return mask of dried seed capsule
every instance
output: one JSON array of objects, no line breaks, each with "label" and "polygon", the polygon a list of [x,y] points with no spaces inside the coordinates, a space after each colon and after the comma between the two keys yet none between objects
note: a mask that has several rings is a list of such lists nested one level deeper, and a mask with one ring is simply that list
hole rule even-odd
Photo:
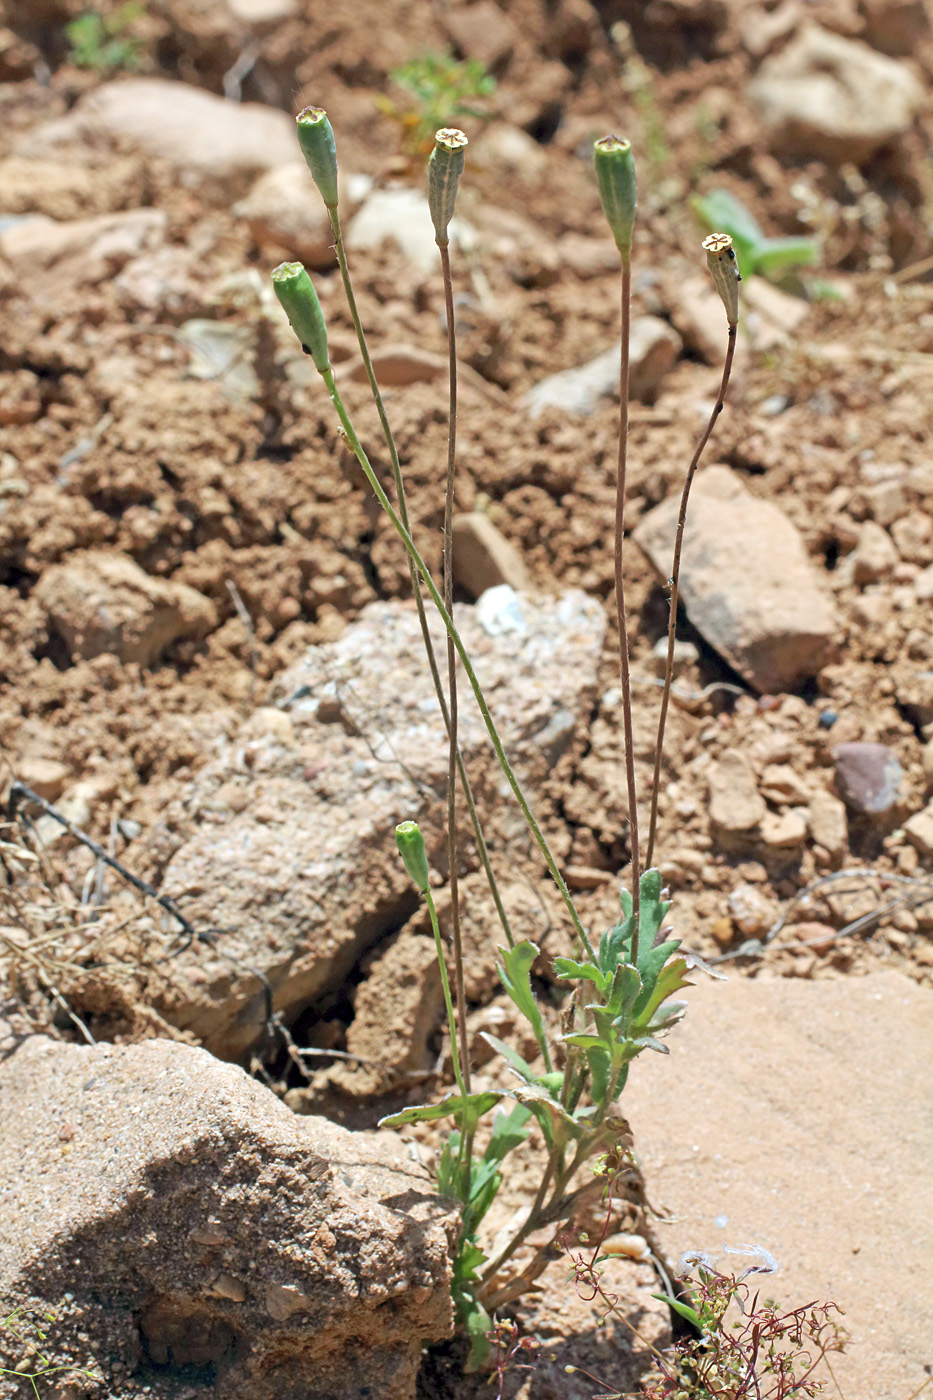
[{"label": "dried seed capsule", "polygon": [[284,262],[272,271],[273,288],[304,350],[312,356],[316,369],[323,374],[330,369],[326,325],[317,295],[309,275],[300,262]]},{"label": "dried seed capsule", "polygon": [[420,892],[425,893],[429,887],[429,870],[424,840],[417,823],[410,820],[397,825],[395,833],[397,846],[408,874]]},{"label": "dried seed capsule", "polygon": [[303,154],[324,202],[328,209],[336,209],[338,202],[338,174],[334,133],[325,110],[309,105],[301,111],[296,119],[298,140]]},{"label": "dried seed capsule", "polygon": [[726,310],[727,319],[730,326],[736,325],[739,317],[738,283],[742,280],[738,266],[731,236],[724,233],[713,233],[703,240],[702,246],[706,252],[709,271]]},{"label": "dried seed capsule", "polygon": [[631,251],[637,199],[636,176],[631,144],[628,140],[611,135],[596,141],[594,147],[594,161],[602,208],[618,248],[624,259],[629,259]]},{"label": "dried seed capsule", "polygon": [[454,212],[459,182],[465,161],[465,149],[469,140],[462,131],[452,128],[442,128],[435,133],[435,146],[428,161],[428,196],[431,215],[439,245],[446,246],[448,239],[448,227]]}]

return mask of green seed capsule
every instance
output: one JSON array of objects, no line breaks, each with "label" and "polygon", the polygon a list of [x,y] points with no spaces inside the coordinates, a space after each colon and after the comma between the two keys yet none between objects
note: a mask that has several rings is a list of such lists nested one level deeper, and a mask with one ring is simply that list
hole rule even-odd
[{"label": "green seed capsule", "polygon": [[637,197],[635,168],[630,141],[611,135],[596,141],[594,147],[594,161],[602,208],[619,251],[626,260],[630,255],[632,246]]},{"label": "green seed capsule", "polygon": [[736,325],[739,318],[739,307],[738,284],[742,279],[738,266],[731,236],[724,233],[713,233],[704,240],[702,246],[706,252],[709,271],[726,310],[727,319],[730,326]]},{"label": "green seed capsule", "polygon": [[275,292],[304,350],[312,356],[316,369],[323,375],[330,367],[326,325],[317,295],[308,273],[300,262],[285,262],[276,267],[271,274]]},{"label": "green seed capsule", "polygon": [[448,241],[448,227],[454,212],[459,182],[465,164],[465,149],[469,140],[461,130],[451,128],[437,130],[435,137],[435,146],[428,161],[428,199],[438,245],[445,246]]},{"label": "green seed capsule", "polygon": [[397,846],[408,874],[420,892],[425,893],[429,888],[429,870],[424,840],[417,823],[410,821],[406,821],[396,826],[395,836]]},{"label": "green seed capsule", "polygon": [[338,207],[338,174],[334,133],[325,110],[309,105],[297,117],[297,132],[299,144],[312,175],[327,208],[332,210]]}]

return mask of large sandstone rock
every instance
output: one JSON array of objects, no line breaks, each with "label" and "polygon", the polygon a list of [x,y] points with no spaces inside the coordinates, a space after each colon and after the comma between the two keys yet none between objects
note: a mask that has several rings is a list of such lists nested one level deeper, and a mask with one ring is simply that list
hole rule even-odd
[{"label": "large sandstone rock", "polygon": [[[264,1087],[200,1049],[160,1040],[124,1047],[65,1045],[35,1037],[0,1065],[0,1294],[5,1312],[22,1307],[21,1328],[41,1320],[49,1365],[101,1370],[109,1400],[151,1397],[209,1396],[211,1400],[359,1400],[412,1400],[422,1344],[450,1333],[450,1251],[457,1221],[431,1189],[426,1172],[401,1155],[394,1138],[346,1131],[321,1119],[295,1117]],[[27,1353],[8,1329],[0,1337],[0,1365],[13,1366]],[[0,1375],[0,1396],[21,1393]]]},{"label": "large sandstone rock", "polygon": [[[714,466],[699,474],[692,488],[682,557],[680,595],[693,625],[751,685],[764,694],[791,691],[818,672],[830,658],[839,626],[832,596],[811,565],[797,529],[776,505],[750,495],[738,474],[723,466]],[[679,490],[644,517],[634,535],[663,580],[669,578],[680,499]]]},{"label": "large sandstone rock", "polygon": [[[235,1058],[263,1034],[264,994],[252,968],[269,980],[276,1005],[288,1018],[342,984],[364,953],[406,920],[419,901],[396,853],[393,827],[404,819],[420,821],[434,868],[445,871],[447,743],[424,657],[418,617],[410,604],[374,604],[333,644],[313,648],[277,681],[278,710],[266,709],[248,721],[233,743],[219,738],[216,755],[194,779],[171,820],[191,833],[164,871],[164,892],[183,897],[184,912],[198,928],[218,930],[217,947],[196,946],[171,963],[175,976],[162,1008],[174,1023],[191,1030],[216,1053]],[[574,745],[593,703],[605,623],[601,606],[578,591],[541,603],[502,587],[487,591],[475,606],[457,608],[457,620],[519,778],[533,802],[562,754]],[[498,852],[515,839],[527,850],[528,832],[503,779],[468,685],[461,676],[460,740],[488,838]],[[432,625],[442,664],[445,650],[439,622]],[[461,820],[465,849],[473,848],[465,812]]]},{"label": "large sandstone rock", "polygon": [[860,43],[808,23],[784,49],[764,62],[748,91],[771,133],[772,144],[784,153],[790,151],[839,163],[865,161],[880,147],[906,134],[924,101],[923,88],[910,69]]},{"label": "large sandstone rock", "polygon": [[[734,978],[726,982],[702,982],[687,992],[688,1014],[669,1040],[670,1056],[643,1057],[634,1068],[623,1098],[654,1205],[665,1209],[657,1230],[670,1258],[698,1248],[719,1256],[720,1267],[739,1272],[750,1260],[721,1254],[724,1246],[759,1245],[771,1252],[782,1266],[776,1275],[756,1280],[762,1293],[789,1307],[831,1298],[844,1310],[852,1348],[831,1362],[846,1400],[910,1397],[927,1381],[933,1323],[933,1297],[928,1286],[933,1239],[933,1104],[929,1084],[933,1042],[930,991],[891,972],[823,981]],[[828,1395],[836,1389],[824,1371]]]},{"label": "large sandstone rock", "polygon": [[213,602],[189,586],[149,577],[130,557],[115,552],[92,550],[72,554],[65,562],[51,566],[42,575],[34,594],[48,616],[50,630],[59,635],[72,659],[91,659],[103,653],[113,653],[123,661],[150,666],[167,647],[181,638],[202,638],[218,624]]},{"label": "large sandstone rock", "polygon": [[257,174],[294,160],[297,147],[293,120],[283,111],[255,104],[237,104],[186,84],[158,78],[135,78],[108,82],[88,93],[68,115],[37,127],[18,141],[14,154],[47,158],[61,148],[96,149],[127,145],[177,167],[184,183],[225,199],[245,188]]}]

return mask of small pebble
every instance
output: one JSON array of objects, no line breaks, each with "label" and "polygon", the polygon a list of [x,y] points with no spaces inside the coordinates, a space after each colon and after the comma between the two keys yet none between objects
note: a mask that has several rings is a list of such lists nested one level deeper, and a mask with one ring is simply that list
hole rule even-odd
[{"label": "small pebble", "polygon": [[897,756],[887,747],[879,743],[857,742],[837,744],[833,750],[837,784],[840,796],[851,809],[867,815],[881,815],[891,810],[899,800],[903,771]]},{"label": "small pebble", "polygon": [[637,1234],[616,1234],[606,1239],[602,1246],[602,1252],[625,1257],[638,1261],[650,1259],[650,1251],[646,1241],[643,1237]]}]

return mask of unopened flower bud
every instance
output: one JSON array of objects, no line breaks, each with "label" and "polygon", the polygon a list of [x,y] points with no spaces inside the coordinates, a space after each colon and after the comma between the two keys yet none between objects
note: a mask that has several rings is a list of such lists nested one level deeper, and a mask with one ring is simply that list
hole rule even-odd
[{"label": "unopened flower bud", "polygon": [[420,892],[425,893],[429,887],[429,870],[424,840],[417,823],[410,821],[406,821],[396,826],[395,836],[398,849],[408,874]]},{"label": "unopened flower bud", "polygon": [[301,111],[296,119],[298,140],[306,161],[325,204],[329,210],[336,209],[338,202],[338,180],[335,141],[333,130],[325,111],[319,107],[309,106]]},{"label": "unopened flower bud", "polygon": [[730,235],[723,233],[713,233],[703,240],[702,246],[706,252],[709,271],[725,308],[729,326],[734,326],[738,323],[739,311],[738,283],[742,280],[733,246],[733,241]]},{"label": "unopened flower bud", "polygon": [[317,295],[307,271],[300,262],[285,262],[276,267],[271,274],[274,290],[305,352],[311,355],[317,370],[323,374],[330,368],[326,325]]},{"label": "unopened flower bud", "polygon": [[435,145],[428,162],[428,197],[430,210],[438,244],[444,247],[448,241],[448,226],[454,214],[459,182],[465,164],[465,149],[469,140],[462,131],[452,128],[442,128],[435,133]]},{"label": "unopened flower bud", "polygon": [[611,135],[595,141],[594,161],[602,208],[617,246],[624,259],[629,259],[631,251],[637,199],[635,167],[630,141]]}]

